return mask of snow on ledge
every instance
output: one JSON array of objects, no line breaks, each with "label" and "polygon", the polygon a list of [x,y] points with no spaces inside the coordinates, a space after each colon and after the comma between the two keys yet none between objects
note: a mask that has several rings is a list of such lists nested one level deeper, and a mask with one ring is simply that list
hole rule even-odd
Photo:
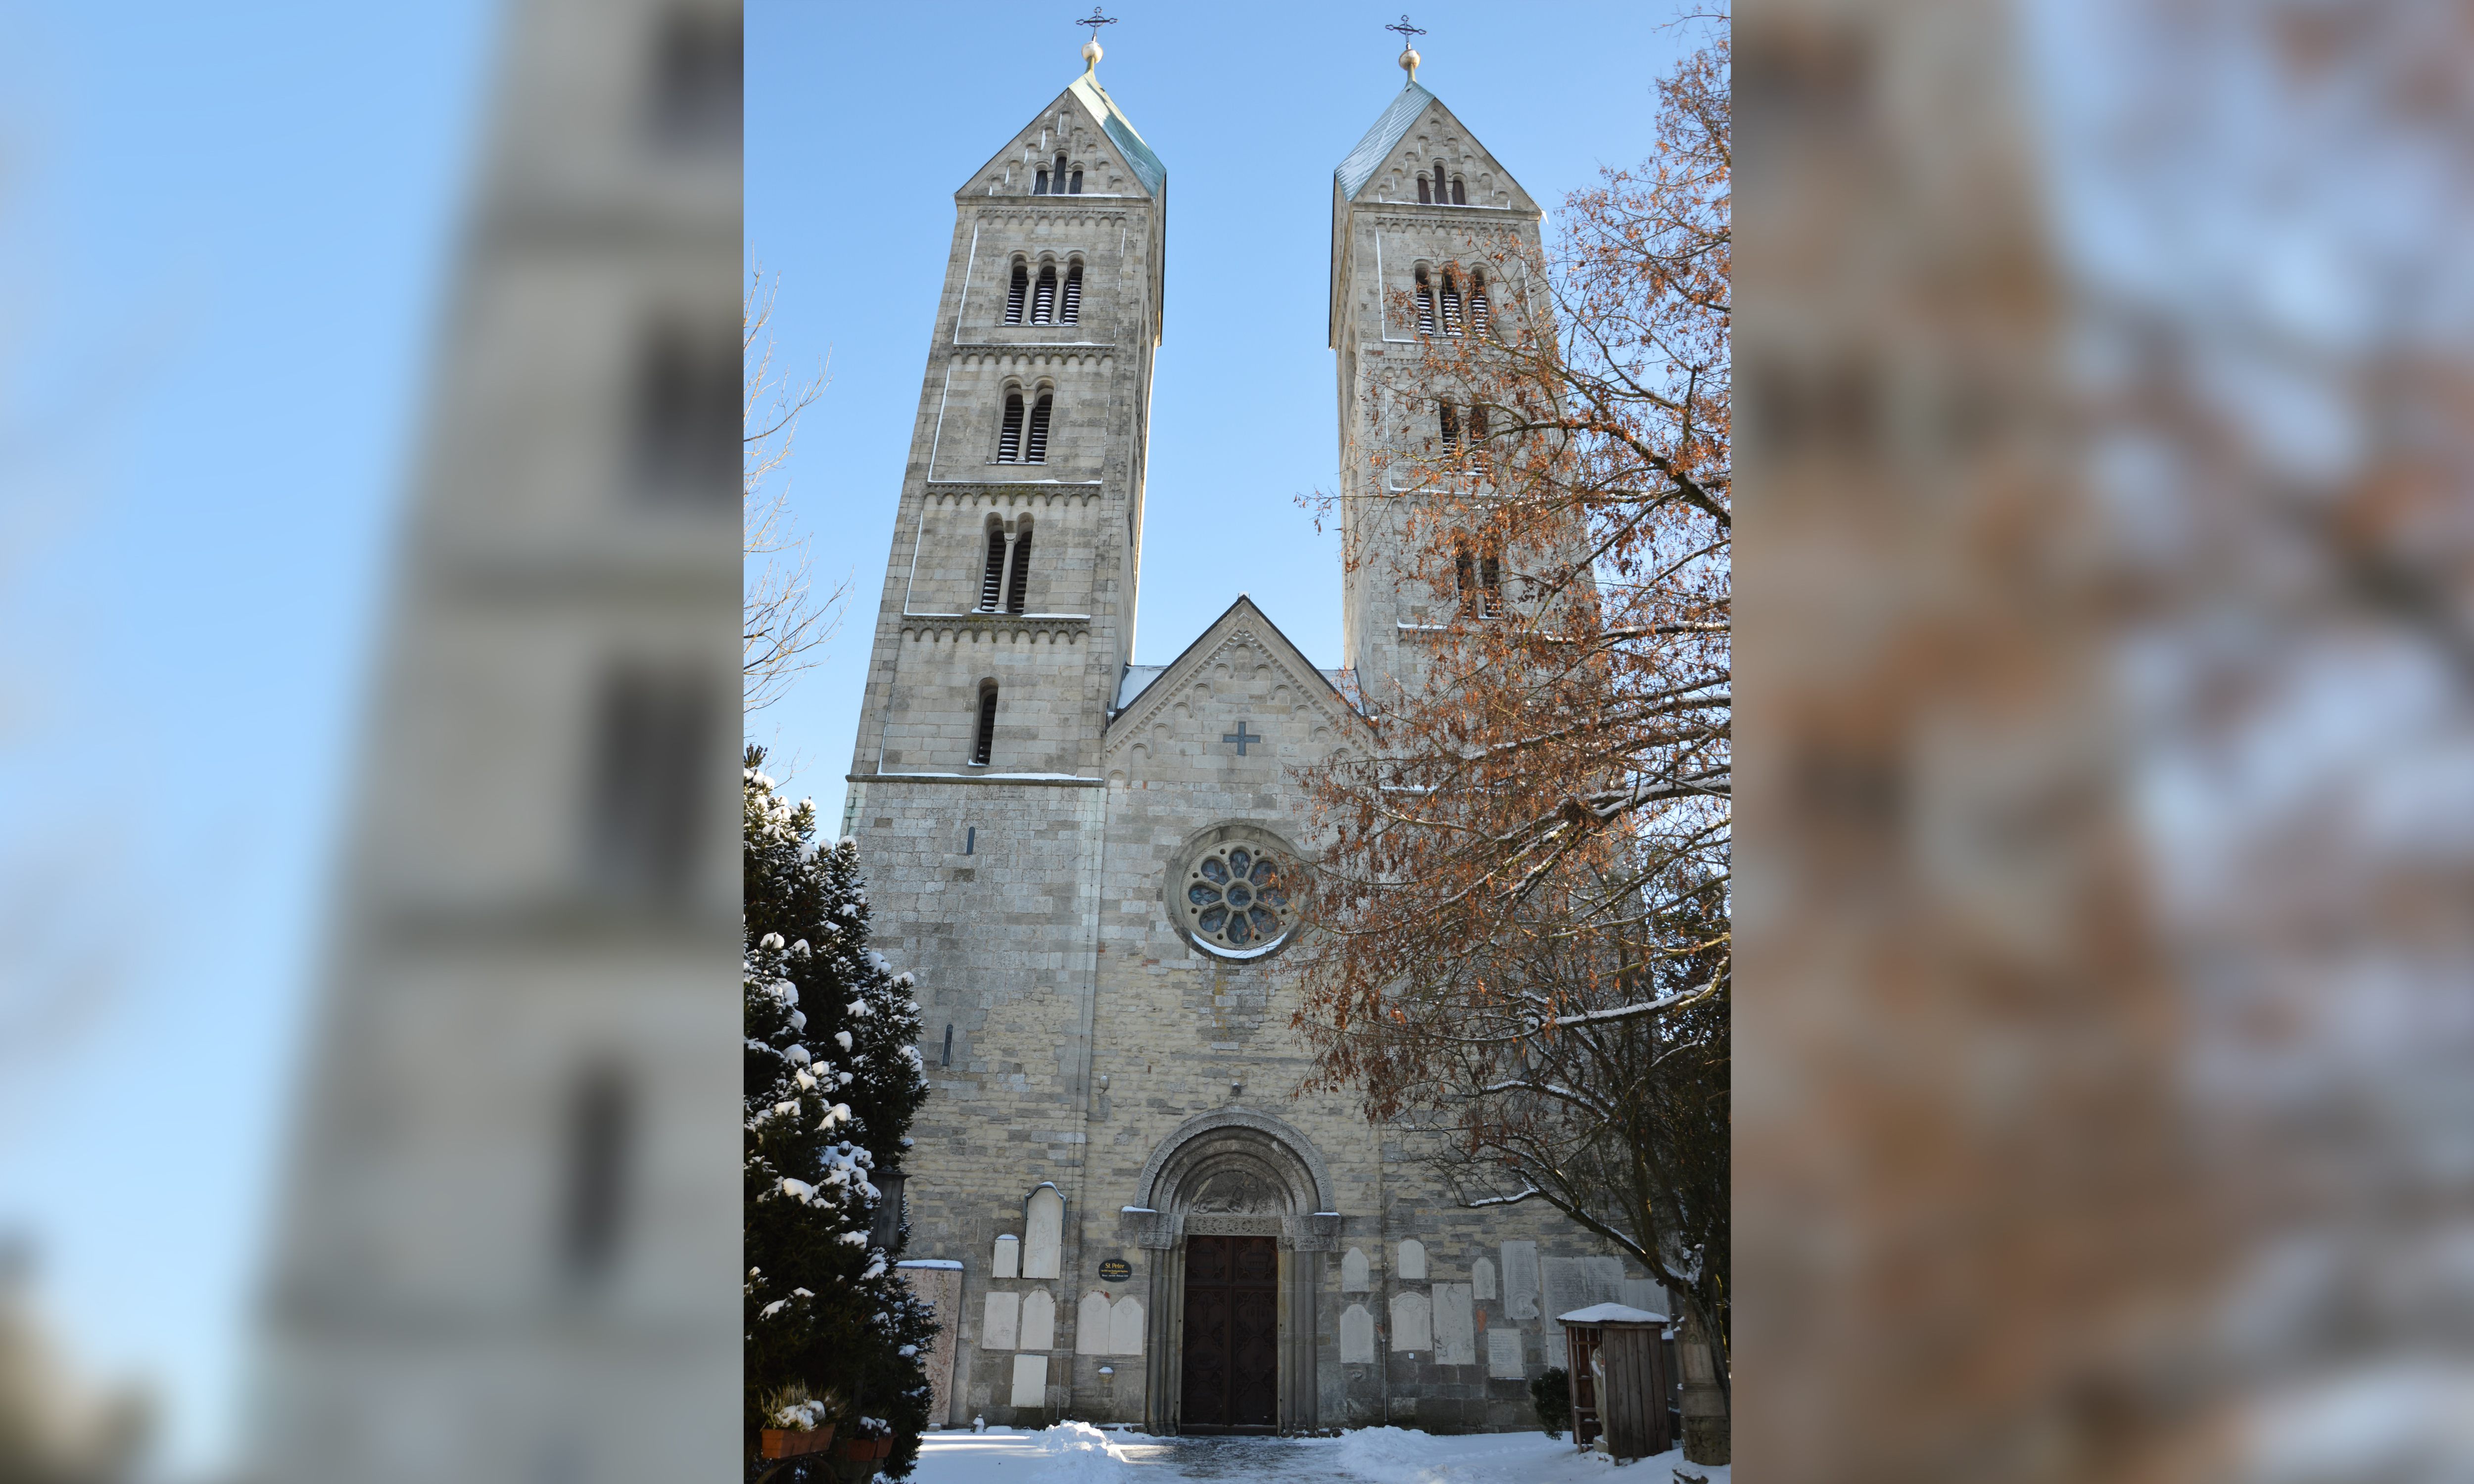
[{"label": "snow on ledge", "polygon": [[1558,1316],[1557,1323],[1564,1325],[1637,1324],[1667,1324],[1667,1316],[1617,1304],[1608,1303],[1574,1310]]},{"label": "snow on ledge", "polygon": [[894,1265],[898,1268],[912,1268],[961,1271],[964,1263],[956,1259],[910,1259],[899,1261]]}]

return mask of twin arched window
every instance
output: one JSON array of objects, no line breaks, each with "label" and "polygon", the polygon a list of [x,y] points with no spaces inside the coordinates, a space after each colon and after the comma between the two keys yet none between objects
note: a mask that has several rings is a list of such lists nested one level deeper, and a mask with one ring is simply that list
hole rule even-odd
[{"label": "twin arched window", "polygon": [[[1426,336],[1436,334],[1439,319],[1443,334],[1457,337],[1465,332],[1465,306],[1459,280],[1449,269],[1440,275],[1440,295],[1427,268],[1420,266],[1416,269],[1414,293],[1419,333]],[[1490,307],[1483,271],[1471,274],[1469,294],[1466,306],[1466,326],[1482,335],[1488,330]]]},{"label": "twin arched window", "polygon": [[1078,260],[1067,263],[1061,282],[1056,265],[1043,263],[1034,281],[1028,261],[1017,258],[1011,266],[1004,323],[1009,325],[1024,324],[1078,323],[1082,285],[1082,266]]},{"label": "twin arched window", "polygon": [[1083,184],[1083,170],[1078,166],[1068,169],[1068,156],[1060,152],[1055,158],[1053,166],[1040,168],[1036,173],[1032,195],[1081,194]]},{"label": "twin arched window", "polygon": [[1020,613],[1025,612],[1032,534],[1031,524],[1026,517],[1009,533],[999,518],[991,516],[987,529],[982,583],[977,611]]},{"label": "twin arched window", "polygon": [[1468,543],[1463,540],[1456,549],[1456,584],[1461,610],[1465,615],[1481,618],[1501,618],[1504,614],[1501,594],[1501,564],[1498,553],[1492,548],[1480,553],[1474,553]]},{"label": "twin arched window", "polygon": [[1466,445],[1473,449],[1489,437],[1486,411],[1483,406],[1471,405],[1465,414],[1448,402],[1439,404],[1439,431],[1444,458],[1457,458]]},{"label": "twin arched window", "polygon": [[1054,395],[1041,391],[1028,409],[1027,419],[1024,394],[1019,390],[1009,390],[1006,395],[996,462],[1003,464],[1024,463],[1036,464],[1045,463]]}]

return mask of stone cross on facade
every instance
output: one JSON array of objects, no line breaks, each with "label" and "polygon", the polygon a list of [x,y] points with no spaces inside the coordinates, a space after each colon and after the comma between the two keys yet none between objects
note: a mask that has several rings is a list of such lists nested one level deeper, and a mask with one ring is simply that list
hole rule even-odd
[{"label": "stone cross on facade", "polygon": [[1248,735],[1247,730],[1248,721],[1242,718],[1235,732],[1225,734],[1221,740],[1225,743],[1234,744],[1241,758],[1247,756],[1247,749],[1249,744],[1259,743],[1267,739],[1261,734]]}]

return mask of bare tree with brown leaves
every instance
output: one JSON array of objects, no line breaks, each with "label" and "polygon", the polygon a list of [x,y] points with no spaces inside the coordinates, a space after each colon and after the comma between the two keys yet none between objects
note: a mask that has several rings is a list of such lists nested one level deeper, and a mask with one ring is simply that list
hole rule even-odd
[{"label": "bare tree with brown leaves", "polygon": [[[1364,498],[1394,507],[1350,528],[1398,534],[1344,550],[1349,563],[1381,562],[1435,593],[1443,621],[1421,626],[1419,676],[1363,687],[1370,746],[1308,772],[1323,850],[1312,870],[1297,1022],[1316,1059],[1310,1089],[1354,1090],[1370,1117],[1419,1129],[1468,1205],[1543,1200],[1626,1250],[1673,1290],[1716,1347],[1724,1385],[1727,1323],[1731,753],[1730,235],[1729,50],[1721,38],[1659,84],[1658,153],[1566,199],[1550,251],[1473,234],[1451,281],[1473,291],[1436,322],[1419,358],[1370,393],[1387,443]],[[1394,311],[1416,323],[1423,306],[1402,294]]]},{"label": "bare tree with brown leaves", "polygon": [[799,416],[821,395],[827,381],[824,373],[792,385],[773,372],[773,341],[768,327],[773,306],[773,289],[753,283],[743,300],[743,546],[751,564],[742,598],[742,708],[751,713],[778,700],[797,674],[813,664],[813,654],[836,634],[852,582],[847,575],[820,597],[813,591],[807,538],[794,532],[788,509],[787,482],[772,477],[790,458]]}]

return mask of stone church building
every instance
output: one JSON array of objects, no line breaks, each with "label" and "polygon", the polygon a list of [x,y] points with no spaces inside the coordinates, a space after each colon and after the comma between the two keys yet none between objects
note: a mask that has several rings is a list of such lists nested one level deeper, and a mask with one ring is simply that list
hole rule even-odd
[{"label": "stone church building", "polygon": [[[1307,842],[1292,769],[1352,744],[1360,702],[1414,671],[1419,612],[1377,563],[1345,576],[1342,666],[1320,668],[1242,595],[1167,666],[1130,663],[1142,546],[1151,377],[1161,332],[1169,170],[1098,82],[1093,63],[962,184],[874,637],[844,825],[860,842],[885,952],[918,976],[931,1079],[906,1182],[911,1276],[949,1319],[934,1368],[943,1423],[1126,1422],[1155,1432],[1301,1431],[1394,1422],[1442,1431],[1535,1426],[1526,1380],[1563,1358],[1554,1314],[1607,1301],[1667,1311],[1641,1270],[1541,1203],[1468,1210],[1346,1098],[1291,1096],[1305,1066],[1276,969],[1291,928],[1279,874]],[[1330,306],[1345,495],[1377,479],[1362,423],[1370,369],[1475,308],[1397,323],[1389,291],[1478,289],[1444,277],[1475,230],[1537,241],[1541,212],[1520,184],[1414,75],[1334,172]]]}]

